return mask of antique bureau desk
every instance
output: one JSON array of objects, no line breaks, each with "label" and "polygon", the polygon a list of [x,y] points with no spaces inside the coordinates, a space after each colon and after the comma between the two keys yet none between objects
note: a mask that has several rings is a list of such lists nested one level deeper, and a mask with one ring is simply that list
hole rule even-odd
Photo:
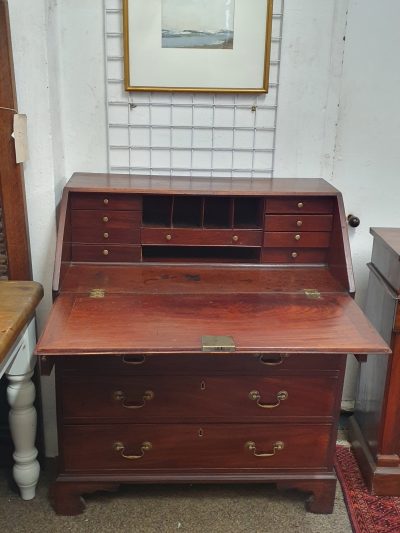
[{"label": "antique bureau desk", "polygon": [[66,186],[61,203],[54,283],[55,303],[37,349],[43,372],[48,372],[55,363],[60,455],[59,474],[51,492],[55,510],[61,514],[76,514],[83,510],[81,495],[98,490],[112,490],[122,483],[199,483],[236,482],[276,483],[281,488],[297,488],[311,494],[308,509],[319,514],[332,512],[336,480],[333,463],[346,354],[388,353],[389,349],[353,301],[354,287],[345,217],[340,192],[321,179],[224,179],[88,174],[75,174]]}]

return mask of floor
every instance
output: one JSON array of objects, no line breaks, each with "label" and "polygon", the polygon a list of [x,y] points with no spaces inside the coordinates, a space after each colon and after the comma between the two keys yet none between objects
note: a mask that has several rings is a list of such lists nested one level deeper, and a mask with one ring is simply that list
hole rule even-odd
[{"label": "floor", "polygon": [[227,486],[209,485],[167,486],[124,486],[116,493],[98,493],[86,497],[87,507],[83,514],[73,517],[56,516],[48,501],[47,495],[50,482],[54,475],[50,472],[42,472],[36,498],[31,501],[22,501],[13,489],[7,472],[0,471],[0,529],[1,533],[68,532],[168,533],[172,532],[215,533],[351,533],[351,529],[341,491],[338,485],[333,515],[314,515],[305,511],[304,506],[306,495],[295,491],[278,492],[273,485],[231,485]]}]

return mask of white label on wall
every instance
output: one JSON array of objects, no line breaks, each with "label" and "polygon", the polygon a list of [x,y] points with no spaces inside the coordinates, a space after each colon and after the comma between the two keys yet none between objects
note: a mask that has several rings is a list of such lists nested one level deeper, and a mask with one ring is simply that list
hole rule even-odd
[{"label": "white label on wall", "polygon": [[15,141],[16,163],[22,163],[26,161],[28,156],[27,143],[27,116],[24,114],[15,114],[14,117],[13,127],[14,129],[12,136]]}]

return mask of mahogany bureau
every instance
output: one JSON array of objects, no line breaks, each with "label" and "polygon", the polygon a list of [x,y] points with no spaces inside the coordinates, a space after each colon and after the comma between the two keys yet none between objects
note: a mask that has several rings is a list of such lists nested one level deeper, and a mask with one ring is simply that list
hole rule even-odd
[{"label": "mahogany bureau", "polygon": [[55,363],[60,455],[58,476],[51,493],[56,513],[73,515],[83,510],[82,494],[115,488],[122,483],[195,483],[239,482],[274,483],[283,488],[297,488],[312,495],[307,508],[316,513],[332,512],[336,481],[333,463],[346,354],[389,353],[389,349],[353,301],[354,284],[341,194],[322,179],[223,179],[91,174],[75,174],[65,188],[61,204],[54,279],[55,303],[37,348],[43,372],[49,372]]}]

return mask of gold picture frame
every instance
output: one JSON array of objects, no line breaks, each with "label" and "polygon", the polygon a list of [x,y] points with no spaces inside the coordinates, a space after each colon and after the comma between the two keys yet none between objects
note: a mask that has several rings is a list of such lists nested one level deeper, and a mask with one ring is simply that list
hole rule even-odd
[{"label": "gold picture frame", "polygon": [[234,35],[238,34],[237,43],[234,39],[230,50],[210,50],[215,46],[203,47],[174,47],[168,48],[164,46],[161,9],[164,2],[171,2],[175,0],[123,0],[124,83],[126,91],[157,92],[240,93],[268,93],[271,46],[273,0],[228,0],[234,3]]}]

